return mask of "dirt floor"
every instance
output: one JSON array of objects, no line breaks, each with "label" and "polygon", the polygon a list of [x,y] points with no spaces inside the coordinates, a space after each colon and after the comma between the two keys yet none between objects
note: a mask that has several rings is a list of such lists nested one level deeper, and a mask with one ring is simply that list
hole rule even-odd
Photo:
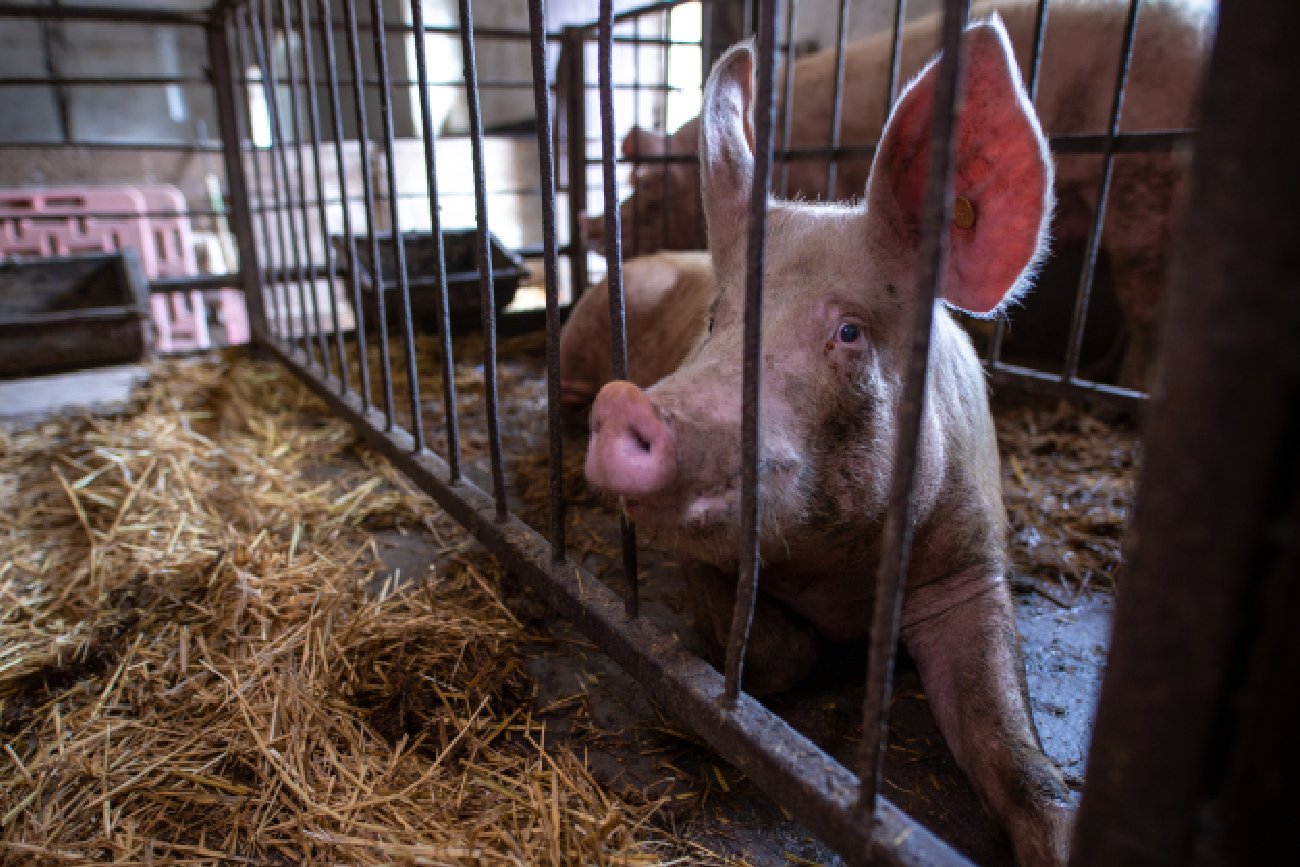
[{"label": "dirt floor", "polygon": [[[746,780],[659,712],[636,684],[588,642],[478,552],[475,543],[443,517],[416,519],[424,503],[363,525],[378,560],[365,573],[372,591],[382,595],[437,575],[464,574],[467,561],[523,629],[518,657],[524,673],[520,708],[539,724],[548,749],[566,749],[580,757],[597,785],[636,804],[653,804],[652,819],[629,821],[630,833],[653,833],[657,847],[622,863],[834,864],[839,860]],[[1073,786],[1081,786],[1088,737],[1107,646],[1119,542],[1137,459],[1134,433],[1125,425],[1108,425],[1071,408],[1008,403],[997,410],[1018,573],[1013,583],[1036,721],[1048,753],[1061,764]],[[894,692],[885,794],[980,864],[1011,864],[1009,847],[982,812],[934,727],[916,673],[904,657]],[[539,342],[531,337],[503,342],[501,372],[507,472],[512,508],[540,530],[545,526],[545,393]],[[773,709],[837,757],[851,763],[859,738],[865,646],[849,647],[811,682],[771,703]],[[586,490],[580,472],[582,437],[566,436],[565,485],[570,508],[571,556],[615,586],[625,586],[618,563],[616,514]],[[641,562],[642,612],[692,646],[680,570],[664,553],[645,547]],[[457,346],[457,373],[468,476],[489,489],[476,347]],[[364,448],[341,441],[296,467],[298,481],[284,480],[285,488],[306,490],[342,478],[354,483],[375,465]],[[29,769],[38,746],[22,747],[12,704],[0,704],[0,735],[17,745]],[[437,431],[442,409],[435,376],[421,377],[427,429]],[[14,815],[5,816],[7,852],[0,863],[26,863]],[[331,423],[319,405],[307,400],[295,423],[323,431]],[[270,389],[294,390],[286,374],[258,366]],[[370,497],[392,491],[421,500],[387,473]],[[18,785],[0,806],[19,811],[22,776],[11,775]],[[399,412],[401,401],[400,359],[394,356]],[[555,863],[583,863],[585,859],[562,857]]]}]

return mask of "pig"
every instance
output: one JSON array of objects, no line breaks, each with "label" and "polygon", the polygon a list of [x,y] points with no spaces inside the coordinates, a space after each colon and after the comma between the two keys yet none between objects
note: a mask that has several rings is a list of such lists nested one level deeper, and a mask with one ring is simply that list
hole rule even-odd
[{"label": "pig", "polygon": [[[770,199],[764,272],[759,501],[760,592],[745,670],[745,689],[758,694],[788,688],[814,669],[821,642],[860,639],[869,629],[906,362],[917,297],[921,213],[937,68],[934,61],[903,91],[888,121],[862,201],[847,203]],[[1051,156],[1018,73],[1005,29],[996,17],[968,27],[954,152],[954,195],[967,199],[974,217],[946,226],[950,250],[936,307],[914,495],[914,541],[899,634],[917,665],[938,726],[988,811],[1007,832],[1021,867],[1064,864],[1073,815],[1061,770],[1043,752],[1029,709],[1025,676],[1008,586],[1007,523],[984,373],[971,343],[946,307],[990,317],[1025,290],[1044,252],[1053,198]],[[619,498],[629,518],[684,561],[697,628],[717,649],[724,645],[734,599],[741,544],[739,508],[743,295],[753,157],[746,130],[752,95],[753,49],[742,43],[718,60],[706,85],[698,153],[715,293],[680,366],[647,389],[621,379],[603,385],[592,406],[584,475],[592,488]]]},{"label": "pig", "polygon": [[[1168,270],[1171,235],[1185,191],[1188,165],[1185,154],[1134,154],[1116,156],[1103,247],[1129,341],[1118,379],[1126,387],[1142,387],[1153,352],[1160,297]],[[1099,133],[1107,129],[1127,2],[1058,0],[1050,5],[1036,105],[1043,126],[1052,134]],[[1208,13],[1189,4],[1143,3],[1124,105],[1121,131],[1191,128],[1209,31]],[[659,163],[635,167],[631,177],[632,195],[622,205],[623,255],[633,257],[661,249],[700,249],[705,241],[697,175],[688,163]],[[892,33],[883,33],[852,42],[846,52],[841,143],[868,144],[878,140],[884,119]],[[824,147],[829,143],[835,52],[826,50],[795,61],[790,147]],[[1062,247],[1080,248],[1088,235],[1097,199],[1100,163],[1096,155],[1060,155],[1056,173],[1058,208],[1053,233]],[[861,193],[871,162],[865,158],[840,161],[835,189],[828,192],[825,161],[795,160],[773,171],[774,185],[786,174],[784,192],[804,197],[844,199]],[[626,159],[695,153],[698,118],[670,136],[634,128],[622,144]],[[1037,2],[1002,0],[977,6],[977,14],[996,8],[1017,45],[1020,68],[1028,67]],[[938,46],[938,15],[921,18],[904,28],[900,54],[900,74],[911,76]],[[604,249],[604,223],[600,217],[584,220],[584,235],[596,250]],[[1070,275],[1055,306],[1071,308],[1076,277]]]},{"label": "pig", "polygon": [[[649,386],[679,367],[697,339],[714,292],[711,260],[706,252],[698,251],[660,252],[625,263],[623,273],[626,330],[628,337],[628,379]],[[569,421],[577,423],[602,386],[613,378],[610,344],[609,294],[606,280],[586,291],[571,308],[560,339],[561,377],[561,410]]]}]

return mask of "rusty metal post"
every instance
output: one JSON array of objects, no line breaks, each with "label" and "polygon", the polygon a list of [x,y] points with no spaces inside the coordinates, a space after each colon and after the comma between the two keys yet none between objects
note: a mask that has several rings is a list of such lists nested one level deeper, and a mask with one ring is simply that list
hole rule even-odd
[{"label": "rusty metal post", "polygon": [[1149,410],[1143,473],[1128,542],[1108,673],[1104,682],[1072,864],[1077,867],[1176,864],[1300,864],[1300,840],[1294,817],[1295,779],[1300,770],[1300,706],[1293,694],[1300,677],[1300,634],[1293,624],[1300,604],[1300,278],[1299,169],[1294,156],[1300,116],[1292,110],[1300,77],[1300,8],[1287,0],[1241,0],[1223,5],[1203,103],[1188,215],[1171,284],[1158,375]]}]

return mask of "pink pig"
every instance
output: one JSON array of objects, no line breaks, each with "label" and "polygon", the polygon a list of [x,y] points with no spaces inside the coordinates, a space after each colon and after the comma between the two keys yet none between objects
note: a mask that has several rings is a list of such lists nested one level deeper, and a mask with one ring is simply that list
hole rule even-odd
[{"label": "pink pig", "polygon": [[[765,271],[760,474],[762,589],[746,666],[746,688],[758,692],[786,689],[816,665],[817,634],[836,641],[863,636],[872,618],[874,574],[894,453],[900,394],[916,299],[920,219],[937,67],[932,63],[902,94],[891,116],[861,203],[770,201]],[[1023,866],[1064,864],[1072,814],[1061,773],[1044,754],[1030,715],[1023,666],[1007,583],[1006,521],[984,375],[968,339],[941,303],[935,311],[926,407],[919,444],[915,541],[902,618],[901,638],[916,661],[938,725],[988,810],[1008,833]],[[722,645],[732,610],[738,557],[743,278],[753,159],[745,131],[752,90],[752,53],[742,44],[718,61],[706,87],[699,152],[715,290],[706,320],[699,320],[682,365],[646,390],[624,380],[606,383],[593,404],[585,476],[594,487],[620,497],[628,515],[686,559],[698,627]],[[1052,161],[998,18],[970,26],[955,147],[955,193],[973,205],[975,223],[949,227],[951,252],[942,287],[943,302],[981,316],[992,315],[1024,289],[1043,252],[1052,205]]]},{"label": "pink pig", "polygon": [[[1127,325],[1129,345],[1120,377],[1121,384],[1141,388],[1153,350],[1160,297],[1167,271],[1171,235],[1185,187],[1187,164],[1183,154],[1117,154],[1102,249],[1108,254],[1117,298]],[[1036,108],[1044,128],[1053,134],[1104,133],[1109,116],[1128,2],[1057,0],[1049,6]],[[1193,109],[1202,73],[1208,28],[1205,14],[1174,3],[1143,3],[1120,127],[1122,131],[1179,129],[1193,126]],[[660,163],[637,166],[632,177],[632,196],[622,204],[623,255],[630,258],[660,249],[701,249],[706,245],[698,175],[691,163]],[[892,33],[882,33],[851,43],[846,51],[841,143],[868,144],[878,140],[884,120]],[[790,146],[795,149],[827,146],[829,141],[835,52],[823,51],[795,61]],[[1058,208],[1052,234],[1064,246],[1086,240],[1096,203],[1100,162],[1095,155],[1059,155],[1056,174]],[[861,194],[870,169],[869,158],[841,160],[835,189],[826,195],[827,165],[822,160],[794,160],[773,170],[774,185],[785,171],[790,196],[845,199]],[[634,128],[623,141],[624,158],[694,154],[699,137],[698,120],[691,120],[671,136]],[[997,9],[1014,41],[1021,69],[1028,67],[1037,2],[999,0],[978,5],[976,16]],[[902,81],[915,74],[938,47],[938,16],[932,14],[905,27],[899,56]],[[587,218],[584,233],[594,250],[604,249],[603,217]]]}]

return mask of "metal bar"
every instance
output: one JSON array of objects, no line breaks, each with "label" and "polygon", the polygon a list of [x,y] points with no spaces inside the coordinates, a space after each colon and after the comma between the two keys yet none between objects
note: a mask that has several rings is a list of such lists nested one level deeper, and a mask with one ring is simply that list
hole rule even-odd
[{"label": "metal bar", "polygon": [[780,196],[787,197],[789,192],[789,154],[793,128],[794,106],[793,98],[795,73],[795,54],[797,21],[796,10],[798,4],[792,0],[787,0],[786,5],[787,15],[785,28],[786,40],[786,60],[783,76],[781,114],[781,146],[779,150],[780,167],[778,187]]},{"label": "metal bar", "polygon": [[[305,73],[308,80],[308,104],[315,187],[317,195],[318,218],[320,222],[322,250],[325,261],[324,278],[328,284],[331,330],[335,339],[334,349],[338,364],[340,382],[346,388],[349,383],[348,362],[339,311],[335,253],[330,240],[324,181],[321,159],[322,145],[320,117],[315,76],[312,30],[310,18],[310,2],[302,0],[300,17]],[[344,203],[345,212],[348,206]]]},{"label": "metal bar", "polygon": [[928,358],[934,311],[948,252],[947,227],[950,221],[955,119],[964,49],[962,33],[969,11],[970,0],[944,0],[942,30],[942,53],[934,97],[928,173],[926,185],[912,341],[899,411],[894,465],[882,538],[870,635],[867,679],[864,706],[861,806],[864,812],[878,812],[895,656],[913,531],[912,493],[916,474],[918,445],[927,387]]},{"label": "metal bar", "polygon": [[[156,211],[113,211],[88,208],[76,212],[76,216],[82,216],[106,219],[136,219],[141,217],[151,219],[167,219],[205,217],[215,218],[225,216],[224,212],[211,209]],[[33,214],[31,218],[38,221],[44,219],[54,221],[68,219],[66,214],[53,215],[43,214]]]},{"label": "metal bar", "polygon": [[1124,551],[1124,578],[1098,711],[1071,864],[1077,866],[1296,864],[1295,778],[1300,766],[1298,707],[1292,690],[1300,678],[1300,647],[1294,623],[1300,600],[1300,352],[1294,335],[1300,326],[1300,271],[1293,214],[1300,188],[1295,152],[1300,116],[1277,107],[1291,102],[1300,76],[1300,8],[1286,0],[1239,0],[1222,4],[1199,111],[1200,125],[1186,214],[1172,269],[1156,385],[1146,419],[1141,482]]},{"label": "metal bar", "polygon": [[[605,234],[605,250],[610,321],[612,370],[615,380],[628,379],[626,325],[622,273],[621,221],[614,156],[616,149],[614,129],[612,81],[612,0],[601,0],[599,8],[598,53]],[[636,532],[634,523],[624,514],[620,513],[620,525],[624,574],[629,586],[627,601],[627,615],[631,618],[639,614],[639,591]]]},{"label": "metal bar", "polygon": [[447,484],[448,466],[432,452],[413,453],[410,437],[400,431],[383,432],[384,419],[318,376],[300,361],[300,355],[276,342],[267,347],[338,415],[351,423],[366,440],[502,560],[504,569],[527,580],[550,606],[573,623],[639,682],[660,706],[680,720],[790,812],[792,816],[846,856],[849,864],[900,867],[969,867],[969,862],[884,798],[874,823],[862,821],[856,809],[857,777],[750,696],[724,703],[722,677],[707,663],[685,650],[676,639],[644,618],[628,621],[622,601],[602,582],[571,561],[554,562],[552,547],[540,534],[515,517],[498,518],[493,498],[468,480]]},{"label": "metal bar", "polygon": [[[242,265],[245,260],[241,252],[241,270],[232,273],[160,278],[149,281],[150,293],[165,293],[216,290],[239,286],[243,287],[250,278],[255,278],[257,273],[256,255],[249,259],[253,264],[246,269]],[[228,194],[233,202],[235,196],[233,184],[230,184],[232,191]]]},{"label": "metal bar", "polygon": [[1071,381],[1077,376],[1083,336],[1093,280],[1099,251],[1113,172],[1114,138],[1118,134],[1141,0],[1130,0],[1128,16],[1126,21],[1119,65],[1107,134],[1108,138],[1102,153],[1102,173],[1099,183],[1093,223],[1090,231],[1072,319],[1064,370],[1061,376],[1063,381]]},{"label": "metal bar", "polygon": [[[53,85],[61,140],[65,142],[72,141],[72,131],[71,112],[67,91],[60,81],[60,76],[55,58],[56,52],[56,42],[63,42],[62,37],[56,37],[54,29],[56,25],[44,19],[41,23],[41,37],[45,67],[48,78]],[[58,10],[58,0],[48,0],[50,9]]]},{"label": "metal bar", "polygon": [[8,76],[0,77],[0,87],[20,87],[38,85],[55,85],[67,87],[130,86],[142,87],[151,86],[186,85],[205,86],[211,83],[206,76],[199,75],[179,76],[131,76],[109,77],[75,76],[58,75],[50,72],[47,77],[21,76]]},{"label": "metal bar", "polygon": [[508,515],[508,509],[500,430],[496,348],[497,344],[495,298],[490,251],[489,220],[485,184],[482,126],[478,90],[471,0],[459,0],[463,60],[466,79],[474,175],[480,292],[481,322],[483,331],[485,396],[489,438],[490,459],[497,520],[504,521]]},{"label": "metal bar", "polygon": [[[426,448],[416,354],[404,238],[402,234],[399,210],[394,127],[392,116],[391,89],[388,83],[388,62],[385,37],[382,31],[383,19],[382,0],[372,0],[371,13],[374,24],[374,50],[381,86],[379,91],[385,152],[389,210],[401,315],[402,335],[406,364],[414,446],[418,452]],[[376,285],[381,295],[387,290],[381,285]]]},{"label": "metal bar", "polygon": [[52,324],[73,323],[81,321],[103,321],[127,318],[134,319],[143,319],[149,316],[149,312],[128,306],[115,305],[111,306],[80,308],[73,310],[30,313],[6,313],[0,320],[0,328],[10,328],[18,326],[48,325]]},{"label": "metal bar", "polygon": [[[293,338],[290,314],[289,278],[288,273],[291,267],[286,245],[285,208],[279,207],[275,209],[276,245],[279,253],[278,264],[286,273],[276,282],[281,324],[280,339],[290,342]],[[262,88],[266,90],[274,85],[269,85],[265,73],[265,66],[261,58],[256,10],[251,5],[238,11],[248,13],[239,17],[242,41],[244,38],[244,23],[247,22],[247,37],[257,54],[255,58],[259,69],[263,71]],[[272,148],[268,148],[267,155],[272,201],[278,202],[280,187],[276,156]],[[258,175],[259,195],[266,189],[262,184],[259,161],[255,147],[253,153],[255,170]],[[270,258],[270,217],[266,222],[267,227],[268,259]],[[268,96],[265,104],[270,105]],[[278,133],[271,133],[278,137]]]},{"label": "metal bar", "polygon": [[1143,392],[1093,381],[1080,379],[1063,382],[1057,374],[998,361],[985,363],[990,385],[995,389],[1006,387],[1024,392],[1079,401],[1100,402],[1120,409],[1135,410],[1145,402],[1147,395]]},{"label": "metal bar", "polygon": [[[884,102],[886,113],[891,108],[897,95],[898,81],[900,73],[902,33],[906,19],[906,0],[895,0],[893,26],[888,73],[886,87],[886,98]],[[882,129],[884,119],[882,117]]]},{"label": "metal bar", "polygon": [[[836,45],[830,126],[828,133],[828,139],[832,150],[839,146],[843,101],[843,90],[845,70],[845,57],[847,41],[848,0],[839,0]],[[838,160],[832,159],[827,162],[825,199],[829,201],[838,198],[835,193],[838,167]]]},{"label": "metal bar", "polygon": [[[283,264],[293,270],[297,287],[299,321],[301,328],[300,338],[308,357],[312,358],[311,341],[308,333],[306,294],[300,244],[301,236],[298,231],[293,208],[288,202],[291,198],[291,183],[287,157],[285,137],[280,115],[276,81],[269,35],[272,31],[272,4],[268,0],[262,5],[263,21],[256,14],[256,3],[250,4],[253,39],[259,66],[263,71],[271,123],[271,143],[272,173],[279,197],[278,182],[283,182],[285,208],[280,212],[282,231],[287,218],[287,231],[292,247],[283,247],[284,259]],[[288,322],[287,304],[285,314]],[[289,258],[290,248],[293,255]]]},{"label": "metal bar", "polygon": [[[343,0],[352,75],[358,133],[357,137],[362,173],[364,203],[371,260],[372,290],[376,299],[376,319],[380,338],[378,350],[384,411],[387,418],[387,429],[391,430],[394,423],[394,404],[383,272],[375,213],[375,198],[370,171],[371,164],[368,137],[368,126],[364,91],[355,83],[362,78],[362,65],[356,16],[353,0]],[[358,268],[355,256],[351,265],[354,269]],[[371,400],[367,391],[366,401]]]},{"label": "metal bar", "polygon": [[147,142],[111,140],[89,140],[80,139],[68,141],[8,141],[0,142],[0,151],[7,150],[29,151],[35,148],[60,151],[81,149],[111,151],[165,152],[182,154],[207,153],[219,154],[223,148],[220,142],[179,142],[174,144],[154,141]]},{"label": "metal bar", "polygon": [[[330,365],[330,349],[319,310],[318,293],[318,274],[310,240],[310,215],[306,200],[307,192],[306,172],[304,164],[302,113],[299,108],[298,89],[293,47],[290,37],[294,32],[291,13],[290,0],[280,0],[281,18],[290,93],[290,112],[292,116],[296,170],[299,194],[302,199],[300,206],[302,232],[296,240],[301,242],[306,254],[306,266],[310,288],[306,299],[315,329],[320,361],[324,369],[329,373]],[[319,151],[312,151],[313,166],[318,162]],[[307,308],[302,315],[307,316]]]},{"label": "metal bar", "polygon": [[59,5],[54,7],[6,3],[0,5],[0,19],[16,18],[43,21],[87,21],[108,24],[145,24],[204,27],[209,23],[206,13],[168,10],[151,10],[144,8],[120,8]]},{"label": "metal bar", "polygon": [[548,430],[549,533],[552,563],[565,561],[565,503],[563,489],[563,430],[559,413],[560,393],[559,333],[560,327],[554,155],[546,72],[546,12],[544,0],[529,0],[529,15],[533,37],[531,51],[539,159],[539,172],[542,189],[542,205],[546,307],[547,420]]},{"label": "metal bar", "polygon": [[588,286],[587,248],[581,219],[587,208],[586,107],[583,83],[585,65],[583,31],[575,27],[565,27],[562,58],[568,65],[566,80],[567,88],[564,94],[567,155],[567,183],[569,228],[571,295],[575,303]]},{"label": "metal bar", "polygon": [[[673,209],[665,206],[660,208],[661,212],[660,229],[660,247],[665,249],[668,245],[668,228],[670,216]],[[671,201],[672,171],[665,170],[661,174],[662,180],[661,184],[662,192],[661,202],[666,203]],[[671,52],[671,46],[663,46],[663,70],[665,83],[671,80],[670,70]],[[671,32],[671,10],[664,12],[663,29],[666,34]],[[667,117],[668,92],[664,91],[663,97],[664,117]],[[638,195],[636,199],[638,208],[642,207],[644,197]],[[695,203],[696,219],[699,220],[698,196]],[[639,215],[636,217],[638,227],[641,221]],[[670,135],[665,127],[665,135]]]},{"label": "metal bar", "polygon": [[[1043,44],[1048,7],[1048,0],[1039,0],[1036,11],[1027,84],[1028,93],[1031,104],[1036,104]],[[994,364],[1000,360],[1008,320],[1005,314],[996,319],[992,338],[989,345],[986,360]]]},{"label": "metal bar", "polygon": [[[640,46],[636,44],[633,48],[633,127],[639,126],[640,118],[641,95],[643,88],[641,68],[641,57]],[[641,220],[638,213],[633,212],[632,217],[632,250],[641,250]],[[639,16],[633,19],[634,36],[640,37],[642,18]],[[632,160],[634,176],[640,164],[638,156],[634,154]],[[612,94],[613,84],[611,73],[609,87]],[[610,32],[610,49],[612,53],[612,32]],[[620,264],[622,250],[620,244]],[[618,155],[617,149],[613,154]]]},{"label": "metal bar", "polygon": [[[450,316],[450,309],[439,202],[436,151],[427,78],[427,64],[425,39],[418,35],[414,39],[418,74],[422,129],[431,230],[435,246],[435,299],[441,339],[443,396],[446,427],[447,455],[451,481],[455,482],[461,475],[461,451]],[[423,15],[422,0],[412,0],[411,5],[414,26],[417,34],[423,32]],[[539,125],[545,115],[538,113]],[[540,79],[544,85],[546,79],[544,73]]]},{"label": "metal bar", "polygon": [[[355,322],[359,383],[362,406],[369,408],[371,400],[371,385],[363,299],[361,290],[356,239],[352,223],[344,154],[345,137],[337,71],[337,61],[332,27],[322,27],[321,31],[330,100],[336,166],[348,265],[348,275]],[[330,18],[329,0],[319,0],[319,8],[322,21]],[[341,384],[345,395],[350,389],[350,375],[345,364]]]},{"label": "metal bar", "polygon": [[741,529],[740,572],[726,650],[725,673],[725,699],[731,704],[738,700],[742,682],[744,658],[757,597],[760,570],[758,480],[761,450],[759,413],[761,382],[763,271],[775,118],[775,45],[778,22],[775,0],[763,0],[760,14],[757,57],[754,70],[757,82],[753,120],[754,143],[753,171],[746,256],[746,288],[744,318],[744,345],[741,447]]}]

